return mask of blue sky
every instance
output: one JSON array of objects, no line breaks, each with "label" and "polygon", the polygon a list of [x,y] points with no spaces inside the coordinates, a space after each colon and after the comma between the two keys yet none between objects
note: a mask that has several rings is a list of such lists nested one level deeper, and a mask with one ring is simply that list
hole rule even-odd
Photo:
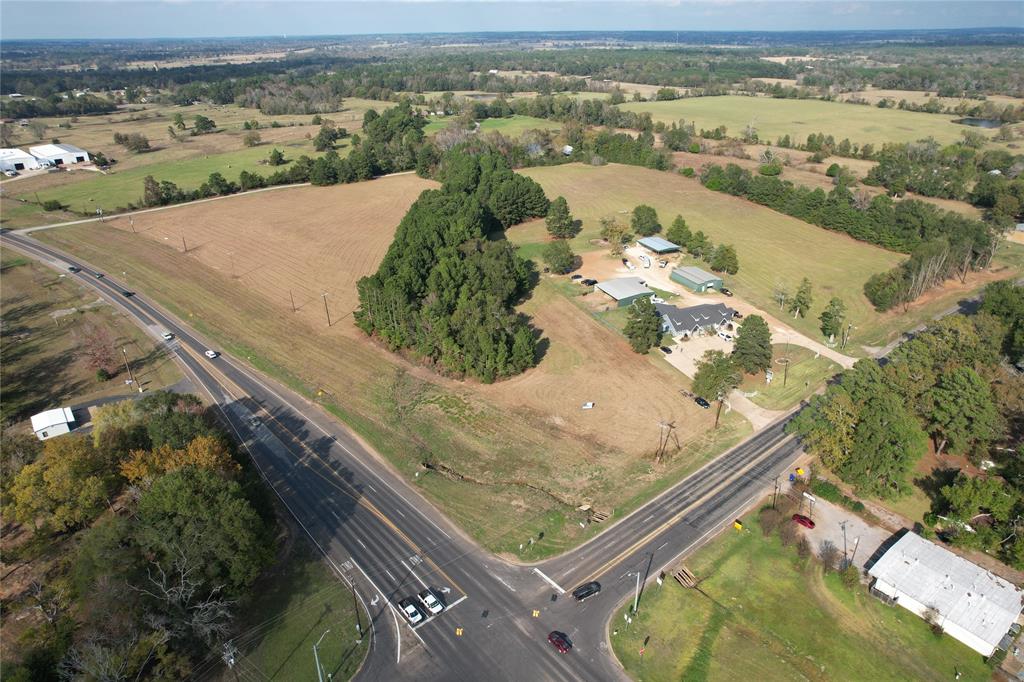
[{"label": "blue sky", "polygon": [[317,0],[0,0],[0,36],[4,39],[29,38],[115,38],[373,34],[378,33],[531,30],[825,30],[991,27],[1024,26],[1024,2],[994,0],[938,1],[928,0],[809,0],[798,2],[787,0],[557,0],[543,3],[535,0],[466,0],[459,2],[436,0],[369,0],[340,2]]}]

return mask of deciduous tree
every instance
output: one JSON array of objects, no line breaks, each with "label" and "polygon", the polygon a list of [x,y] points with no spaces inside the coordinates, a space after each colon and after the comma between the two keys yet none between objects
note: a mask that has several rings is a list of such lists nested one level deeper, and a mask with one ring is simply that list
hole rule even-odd
[{"label": "deciduous tree", "polygon": [[557,240],[549,243],[544,247],[542,257],[543,261],[547,264],[551,271],[557,274],[565,274],[572,270],[575,264],[576,257],[568,243],[563,240]]},{"label": "deciduous tree", "polygon": [[832,339],[837,335],[841,334],[844,320],[845,320],[845,305],[841,299],[837,297],[833,297],[826,308],[819,317],[821,324],[820,328],[825,337]]},{"label": "deciduous tree", "polygon": [[732,354],[732,361],[746,373],[751,374],[766,370],[771,366],[772,356],[771,332],[764,318],[757,315],[748,315],[739,326]]},{"label": "deciduous tree", "polygon": [[649,297],[644,297],[636,300],[630,307],[628,319],[624,329],[624,333],[634,351],[638,353],[646,353],[653,347],[661,343],[662,335],[661,317]]},{"label": "deciduous tree", "polygon": [[803,278],[796,292],[789,302],[788,311],[796,317],[806,317],[813,301],[812,292],[812,286],[808,278]]},{"label": "deciduous tree", "polygon": [[641,204],[635,207],[632,213],[631,222],[631,228],[633,232],[641,236],[650,236],[661,231],[661,226],[655,209],[648,205]]}]

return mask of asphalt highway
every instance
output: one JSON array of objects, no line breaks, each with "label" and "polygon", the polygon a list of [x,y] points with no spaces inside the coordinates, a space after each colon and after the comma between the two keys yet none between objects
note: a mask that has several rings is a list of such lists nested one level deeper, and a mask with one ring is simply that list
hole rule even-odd
[{"label": "asphalt highway", "polygon": [[[607,637],[609,617],[626,600],[635,598],[638,573],[641,590],[718,531],[731,528],[732,520],[772,487],[773,479],[789,468],[800,452],[796,442],[784,434],[782,421],[764,429],[572,552],[536,565],[513,565],[481,549],[338,421],[307,400],[232,357],[205,358],[206,349],[216,350],[184,323],[139,295],[121,295],[127,289],[110,276],[96,278],[94,268],[28,237],[8,232],[2,242],[93,288],[123,310],[175,355],[192,379],[216,405],[273,490],[341,578],[351,585],[370,615],[361,636],[371,637],[371,648],[358,680],[617,680],[627,678],[611,652]],[[447,609],[413,628],[400,611],[397,602],[428,587],[441,595]],[[589,579],[602,582],[602,593],[582,603],[575,602],[568,592]],[[547,634],[554,629],[567,633],[574,647],[563,655],[547,643]],[[165,330],[175,335],[169,342],[160,337]],[[68,266],[82,267],[81,273],[69,273]]]}]

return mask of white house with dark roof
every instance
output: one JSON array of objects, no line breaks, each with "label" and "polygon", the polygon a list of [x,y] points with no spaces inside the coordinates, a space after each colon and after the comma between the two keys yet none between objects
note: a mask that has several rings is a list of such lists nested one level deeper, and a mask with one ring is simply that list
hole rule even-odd
[{"label": "white house with dark roof", "polygon": [[991,656],[1021,614],[1024,596],[1021,589],[975,564],[911,532],[907,532],[867,570],[873,581],[871,585],[872,592],[889,603],[901,606],[921,617],[931,620],[947,634],[965,644],[984,656]]},{"label": "white house with dark roof", "polygon": [[736,311],[721,303],[711,304],[703,304],[686,308],[679,308],[669,304],[656,303],[655,307],[662,319],[662,330],[676,337],[688,338],[701,335],[716,333],[721,330],[731,330],[734,322]]}]

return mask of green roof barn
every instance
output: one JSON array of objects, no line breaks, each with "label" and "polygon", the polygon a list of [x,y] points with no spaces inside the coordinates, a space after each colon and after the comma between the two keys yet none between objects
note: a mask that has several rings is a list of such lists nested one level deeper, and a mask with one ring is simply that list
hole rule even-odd
[{"label": "green roof barn", "polygon": [[696,267],[688,266],[674,268],[670,276],[671,280],[683,285],[695,292],[699,293],[703,293],[711,289],[721,290],[724,285],[723,280],[719,277]]}]

